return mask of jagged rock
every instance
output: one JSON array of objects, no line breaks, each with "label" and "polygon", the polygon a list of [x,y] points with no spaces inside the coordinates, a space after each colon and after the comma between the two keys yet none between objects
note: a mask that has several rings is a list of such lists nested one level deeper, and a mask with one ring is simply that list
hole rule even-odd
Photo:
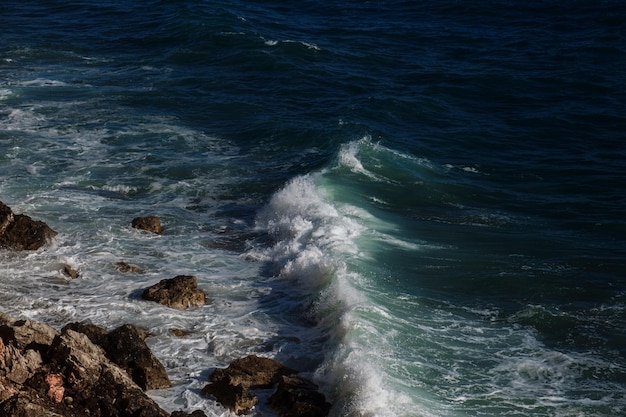
[{"label": "jagged rock", "polygon": [[2,315],[3,316],[0,320],[0,337],[7,343],[13,343],[18,349],[23,350],[30,348],[34,348],[40,350],[46,350],[58,333],[54,328],[45,324],[36,322],[29,320],[14,320],[8,316]]},{"label": "jagged rock", "polygon": [[68,330],[72,330],[84,334],[89,338],[91,342],[101,347],[106,351],[106,347],[108,343],[108,334],[107,330],[101,327],[88,322],[72,322],[63,327],[61,331],[62,333]]},{"label": "jagged rock", "polygon": [[28,216],[21,214],[15,215],[9,207],[0,201],[0,247],[16,250],[36,250],[49,243],[58,233],[53,230],[44,222],[34,220]]},{"label": "jagged rock", "polygon": [[135,326],[127,324],[112,331],[108,334],[108,345],[106,351],[110,359],[127,371],[135,383],[144,390],[167,388],[171,386],[171,384],[164,367],[153,354],[145,342],[145,334]]},{"label": "jagged rock", "polygon": [[319,392],[316,385],[309,381],[297,376],[294,377],[282,375],[279,380],[277,390],[269,399],[271,407],[275,409],[280,417],[326,417],[330,411],[331,405],[326,402],[324,395]]},{"label": "jagged rock", "polygon": [[170,382],[164,367],[153,354],[145,342],[146,333],[131,324],[125,324],[107,333],[105,329],[89,323],[70,323],[64,327],[62,331],[70,329],[85,334],[91,342],[103,348],[108,359],[123,368],[137,385],[144,390],[166,388],[171,386]]},{"label": "jagged rock", "polygon": [[225,379],[209,384],[202,389],[202,394],[213,397],[224,406],[237,415],[241,415],[249,413],[258,402],[258,398],[254,395],[250,393],[248,389],[240,384],[232,384],[228,377]]},{"label": "jagged rock", "polygon": [[267,388],[277,383],[281,375],[295,375],[299,371],[286,367],[279,362],[273,359],[252,355],[239,359],[235,360],[226,368],[218,368],[210,375],[210,382],[217,382],[229,378],[229,383],[233,385],[241,385],[247,388]]},{"label": "jagged rock", "polygon": [[[158,407],[128,375],[125,371],[108,359],[103,349],[92,342],[86,334],[75,331],[68,327],[59,333],[48,326],[27,320],[15,320],[0,313],[0,416],[23,417],[77,417],[88,416],[111,417],[168,417],[168,413]],[[96,325],[76,324],[95,338],[109,342],[109,336],[142,340],[145,335],[140,331],[124,328],[128,333],[102,333]],[[143,352],[137,356],[142,357]]]},{"label": "jagged rock", "polygon": [[206,304],[206,296],[204,292],[197,287],[197,278],[193,276],[180,275],[170,279],[165,279],[154,285],[145,289],[142,294],[142,298],[150,301],[154,301],[172,308],[181,309],[186,309],[192,306],[198,306]]},{"label": "jagged rock", "polygon": [[15,417],[65,417],[64,415],[55,412],[46,404],[44,399],[35,397],[34,395],[32,399],[22,395],[15,395],[0,404],[0,416]]},{"label": "jagged rock", "polygon": [[163,234],[163,228],[161,224],[160,219],[156,216],[141,216],[133,219],[131,224],[133,228],[150,232],[157,234]]},{"label": "jagged rock", "polygon": [[144,393],[125,372],[106,358],[104,350],[100,347],[92,343],[86,335],[67,329],[54,339],[49,351],[55,371],[63,375],[64,381],[65,394],[72,398],[72,408],[83,407],[96,415],[100,415],[103,410],[110,416],[163,417],[168,415],[165,411],[161,410],[155,402],[148,397]]},{"label": "jagged rock", "polygon": [[226,368],[219,368],[214,371],[209,378],[212,383],[204,387],[202,394],[214,396],[218,401],[232,411],[239,415],[248,413],[257,402],[258,398],[250,393],[248,389],[261,388],[268,388],[277,383],[280,377],[284,375],[294,375],[298,372],[285,366],[275,360],[254,355],[250,355],[244,358],[235,360]]},{"label": "jagged rock", "polygon": [[116,263],[115,266],[117,270],[123,273],[140,273],[141,269],[137,266],[129,264],[125,262],[121,261]]}]

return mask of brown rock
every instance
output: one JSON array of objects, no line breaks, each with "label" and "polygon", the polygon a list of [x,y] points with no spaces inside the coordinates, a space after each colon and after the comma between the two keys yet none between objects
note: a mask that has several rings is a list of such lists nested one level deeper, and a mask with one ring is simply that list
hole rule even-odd
[{"label": "brown rock", "polygon": [[325,399],[324,395],[318,392],[316,385],[309,381],[298,376],[292,377],[282,375],[279,380],[277,390],[269,399],[271,407],[275,409],[280,417],[326,417],[329,413],[331,406]]},{"label": "brown rock", "polygon": [[46,404],[41,399],[34,396],[31,398],[21,395],[15,395],[0,404],[0,416],[15,417],[66,417],[63,415],[55,412]]},{"label": "brown rock", "polygon": [[121,272],[126,273],[137,273],[141,272],[141,270],[138,266],[132,265],[122,261],[123,262],[117,262],[115,265],[116,269]]},{"label": "brown rock", "polygon": [[214,397],[216,400],[236,414],[241,415],[249,413],[258,402],[258,398],[250,393],[247,388],[239,384],[232,384],[230,380],[227,378],[208,385],[203,388],[201,392],[205,395]]},{"label": "brown rock", "polygon": [[84,334],[89,338],[92,343],[97,345],[101,347],[106,351],[106,347],[108,343],[108,334],[107,330],[101,327],[88,322],[73,322],[68,324],[62,328],[61,332],[64,333],[68,330],[72,330]]},{"label": "brown rock", "polygon": [[[0,313],[0,416],[23,417],[80,417],[84,416],[117,417],[129,416],[138,417],[168,417],[168,413],[158,407],[128,375],[125,371],[108,359],[103,349],[91,342],[87,335],[73,330],[66,326],[60,334],[48,326],[26,320],[15,320]],[[85,324],[74,324],[91,334],[95,338],[109,342],[109,334],[96,326]],[[145,333],[131,330],[132,334],[110,332],[113,337],[143,340]],[[142,352],[134,357],[141,363]],[[116,347],[126,349],[126,345]]]},{"label": "brown rock", "polygon": [[294,375],[298,373],[296,370],[286,367],[279,362],[273,359],[252,355],[239,359],[235,360],[226,368],[218,368],[210,375],[210,382],[217,382],[228,378],[231,385],[241,385],[247,388],[268,388],[278,382],[281,375]]},{"label": "brown rock", "polygon": [[58,233],[53,230],[44,222],[34,220],[28,216],[20,214],[18,215],[13,214],[12,210],[4,203],[0,202],[0,247],[16,250],[36,250],[49,243]]},{"label": "brown rock", "polygon": [[126,370],[136,384],[144,390],[167,388],[171,386],[171,384],[164,367],[152,353],[144,340],[147,335],[135,326],[126,324],[112,331],[108,335],[108,344],[106,348],[107,356],[115,363]]},{"label": "brown rock", "polygon": [[63,272],[64,274],[72,279],[75,279],[79,277],[80,276],[79,271],[66,264],[63,268]]},{"label": "brown rock", "polygon": [[123,368],[137,385],[144,390],[166,388],[171,386],[170,382],[164,367],[153,354],[145,342],[147,335],[144,331],[131,324],[126,324],[107,333],[105,329],[89,323],[70,323],[63,328],[63,332],[70,329],[85,334],[91,342],[103,348],[108,359]]},{"label": "brown rock", "polygon": [[163,234],[163,228],[161,224],[160,219],[156,216],[141,216],[133,219],[132,222],[132,227],[137,229],[142,230],[148,231],[157,234]]},{"label": "brown rock", "polygon": [[49,351],[53,366],[64,379],[65,394],[72,398],[72,406],[74,410],[82,409],[87,411],[79,414],[84,415],[132,416],[141,417],[165,417],[169,415],[164,411],[138,387],[124,371],[107,359],[102,348],[92,343],[86,335],[68,329],[55,338]]},{"label": "brown rock", "polygon": [[294,375],[298,371],[286,367],[276,360],[252,355],[233,361],[228,368],[218,368],[210,376],[211,383],[204,387],[202,394],[213,396],[223,405],[239,415],[248,413],[257,402],[258,398],[250,393],[248,389],[261,388],[268,388],[277,383],[281,375]]},{"label": "brown rock", "polygon": [[172,308],[181,309],[186,309],[192,306],[198,306],[206,304],[206,296],[204,292],[197,287],[197,278],[194,276],[179,275],[174,278],[161,280],[160,282],[146,289],[142,294],[142,298],[150,301],[154,301]]},{"label": "brown rock", "polygon": [[44,350],[50,345],[58,333],[55,329],[45,324],[36,322],[29,320],[14,320],[5,315],[0,322],[0,336],[6,343],[9,342],[15,345],[19,350],[23,351],[29,348],[40,348]]}]

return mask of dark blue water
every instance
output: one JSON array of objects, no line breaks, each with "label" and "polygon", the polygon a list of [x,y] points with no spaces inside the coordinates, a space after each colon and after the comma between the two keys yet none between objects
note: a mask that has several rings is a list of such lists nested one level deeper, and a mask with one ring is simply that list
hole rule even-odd
[{"label": "dark blue water", "polygon": [[[206,371],[250,352],[275,357],[301,369],[318,383],[333,405],[332,416],[614,416],[626,413],[626,141],[626,12],[621,2],[389,1],[364,2],[184,1],[6,1],[0,7],[0,201],[51,224],[61,234],[49,250],[23,255],[3,253],[1,310],[59,325],[86,318],[108,327],[130,321],[152,329],[151,346],[171,373],[175,388],[151,393],[168,411],[202,409],[209,415],[221,415],[225,409],[199,394]],[[173,312],[133,298],[135,288],[178,273],[193,273],[212,296],[212,304],[191,312]],[[160,239],[139,235],[128,227],[129,220],[142,212],[161,216],[168,232]],[[148,272],[131,279],[110,267],[120,259],[141,264]],[[81,270],[81,279],[68,281],[59,271],[66,262]],[[193,330],[182,342],[166,330],[170,325]],[[272,415],[261,404],[254,415]]]}]

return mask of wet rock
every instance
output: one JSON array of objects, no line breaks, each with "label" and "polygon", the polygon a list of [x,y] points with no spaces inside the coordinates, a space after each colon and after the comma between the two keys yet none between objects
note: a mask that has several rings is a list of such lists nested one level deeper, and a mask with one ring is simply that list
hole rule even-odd
[{"label": "wet rock", "polygon": [[80,275],[78,271],[67,264],[63,266],[63,274],[67,276],[72,279],[75,279],[79,277]]},{"label": "wet rock", "polygon": [[298,376],[293,377],[282,375],[279,380],[276,392],[269,398],[270,404],[280,417],[323,417],[328,416],[331,406],[325,399],[324,395],[319,392],[317,386],[311,382]]},{"label": "wet rock", "polygon": [[106,350],[108,357],[128,373],[136,384],[144,390],[167,388],[171,386],[171,384],[164,367],[152,353],[144,340],[146,336],[141,330],[131,324],[126,324],[112,331],[108,335],[108,344]]},{"label": "wet rock", "polygon": [[142,271],[141,270],[138,266],[132,265],[122,261],[123,262],[116,262],[115,266],[117,270],[123,273],[139,273]]},{"label": "wet rock", "polygon": [[172,334],[178,337],[183,337],[187,335],[187,332],[184,330],[177,328],[173,328],[169,330]]},{"label": "wet rock", "polygon": [[247,388],[267,388],[277,383],[281,375],[294,375],[298,373],[296,370],[286,367],[279,362],[273,359],[252,355],[239,359],[235,360],[226,368],[218,368],[210,375],[210,382],[218,382],[222,380],[228,379],[230,384],[235,385],[241,385]]},{"label": "wet rock", "polygon": [[248,389],[240,384],[232,384],[228,377],[224,379],[203,387],[202,394],[213,397],[224,406],[237,415],[241,415],[249,413],[258,402],[258,398],[254,395],[250,393]]},{"label": "wet rock", "polygon": [[58,233],[53,230],[44,222],[34,220],[28,216],[21,214],[15,215],[9,207],[0,201],[0,247],[16,250],[36,250],[48,244]]},{"label": "wet rock", "polygon": [[285,366],[275,360],[254,355],[251,355],[234,361],[226,368],[218,368],[210,376],[211,383],[204,387],[202,394],[215,397],[215,399],[233,412],[239,415],[249,413],[258,401],[257,397],[249,392],[249,389],[262,388],[268,388],[276,384],[282,375],[294,375],[298,372]]},{"label": "wet rock", "polygon": [[176,411],[172,412],[171,417],[206,417],[206,415],[203,411],[199,410],[197,410],[190,413],[189,413],[182,411]]},{"label": "wet rock", "polygon": [[131,224],[133,228],[150,232],[157,234],[163,234],[163,228],[161,224],[160,219],[156,216],[141,216],[133,219]]},{"label": "wet rock", "polygon": [[186,309],[192,306],[200,306],[206,304],[206,296],[204,292],[197,287],[197,278],[193,276],[180,275],[170,279],[165,279],[154,285],[145,289],[142,295],[143,299],[156,302],[177,309]]}]

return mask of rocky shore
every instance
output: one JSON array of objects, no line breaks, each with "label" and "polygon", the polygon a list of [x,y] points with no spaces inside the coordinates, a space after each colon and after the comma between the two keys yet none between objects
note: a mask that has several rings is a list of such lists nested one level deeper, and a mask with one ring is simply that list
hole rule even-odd
[{"label": "rocky shore", "polygon": [[[149,390],[167,388],[171,386],[166,370],[146,344],[147,332],[129,323],[111,330],[85,322],[69,323],[59,330],[42,323],[10,317],[0,312],[0,416],[21,417],[80,417],[85,416],[108,417],[166,417],[170,415],[145,393]],[[202,394],[214,399],[235,414],[240,415],[251,413],[259,400],[254,391],[259,390],[272,390],[268,405],[281,417],[321,417],[329,415],[330,406],[314,384],[274,359],[251,355],[234,361],[226,368],[213,370]],[[0,201],[0,250],[37,250],[47,245],[58,234],[46,224],[17,213]],[[196,277],[183,275],[161,281],[143,290],[142,298],[178,309],[201,306],[207,302],[206,293],[198,288]],[[152,233],[164,233],[157,216],[134,218],[131,226]],[[206,415],[200,410],[191,413],[176,411],[170,417],[201,417]],[[122,272],[137,272],[137,267],[121,262],[115,266]],[[68,266],[66,274],[75,280],[80,275]]]}]

